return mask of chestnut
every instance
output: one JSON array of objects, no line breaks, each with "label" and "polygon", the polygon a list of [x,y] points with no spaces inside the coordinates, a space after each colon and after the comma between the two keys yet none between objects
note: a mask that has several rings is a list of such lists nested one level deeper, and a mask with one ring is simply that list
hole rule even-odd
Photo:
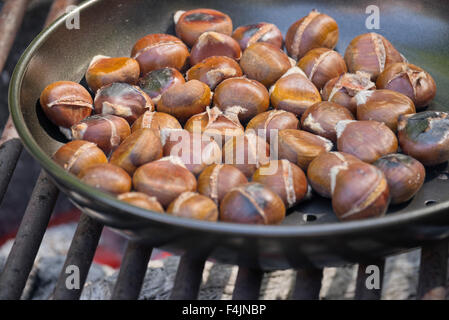
[{"label": "chestnut", "polygon": [[292,24],[288,29],[285,40],[285,46],[290,56],[297,60],[304,56],[309,51],[313,49],[322,47],[325,48],[334,49],[338,41],[339,35],[339,31],[338,26],[335,20],[329,16],[321,13],[315,10],[313,10],[306,16]]},{"label": "chestnut", "polygon": [[164,210],[162,206],[157,200],[155,197],[151,197],[143,193],[137,192],[129,192],[121,194],[116,198],[119,200],[144,209],[151,211],[159,212],[163,213],[165,211]]},{"label": "chestnut", "polygon": [[192,47],[203,32],[214,31],[230,36],[233,29],[232,19],[226,14],[216,10],[200,8],[201,9],[197,9],[186,11],[179,11],[175,13],[174,17],[175,29],[177,36],[183,40],[188,46]]},{"label": "chestnut", "polygon": [[185,80],[182,74],[176,69],[169,67],[165,67],[165,68],[154,70],[148,73],[139,79],[138,84],[141,89],[151,98],[153,102],[157,105],[160,99],[162,94],[167,90],[174,85],[179,84],[185,83]]},{"label": "chestnut", "polygon": [[375,81],[380,74],[390,65],[397,62],[403,62],[404,58],[386,38],[376,33],[366,33],[358,36],[352,40],[346,50],[344,58],[349,71],[352,73],[359,71],[368,72],[371,76],[371,80]]},{"label": "chestnut", "polygon": [[133,182],[134,188],[138,191],[154,197],[160,202],[163,207],[168,207],[169,204],[185,191],[196,191],[197,185],[195,177],[185,166],[181,159],[174,157],[166,157],[150,163],[148,163],[138,168],[133,175]]},{"label": "chestnut", "polygon": [[411,156],[419,161],[426,166],[434,166],[445,162],[449,160],[449,114],[444,112],[430,111],[407,115],[403,115],[399,117],[398,126],[398,135],[401,148],[403,153]]},{"label": "chestnut", "polygon": [[357,107],[357,120],[372,120],[385,123],[393,132],[397,132],[398,116],[405,114],[412,114],[416,113],[414,102],[406,96],[398,92],[390,90],[377,90],[373,91],[361,91],[356,95]]},{"label": "chestnut", "polygon": [[183,124],[192,116],[205,111],[207,106],[210,106],[212,95],[211,91],[207,85],[197,80],[191,80],[183,84],[178,84],[173,86],[163,93],[157,107],[157,111],[167,113],[175,117]]},{"label": "chestnut", "polygon": [[268,87],[274,84],[292,65],[292,63],[287,55],[282,50],[275,46],[268,43],[258,42],[249,46],[243,53],[240,61],[240,65],[246,76],[251,79],[256,80]]},{"label": "chestnut", "polygon": [[287,160],[298,165],[302,170],[306,170],[312,160],[324,152],[329,152],[334,147],[331,141],[320,136],[301,130],[286,129],[279,131],[278,137],[278,158]]},{"label": "chestnut", "polygon": [[340,54],[336,51],[325,48],[317,48],[308,52],[298,61],[297,66],[301,68],[318,89],[322,89],[328,81],[347,72],[346,63]]},{"label": "chestnut", "polygon": [[192,66],[199,63],[205,59],[214,56],[224,56],[229,57],[236,60],[240,60],[242,53],[239,44],[231,37],[227,35],[212,31],[201,34],[197,41],[194,45],[191,50],[190,57],[190,62]]},{"label": "chestnut", "polygon": [[217,205],[209,198],[203,195],[199,194],[195,192],[184,192],[175,199],[169,206],[167,210],[167,213],[178,217],[194,219],[206,221],[217,221],[219,215]]},{"label": "chestnut", "polygon": [[425,168],[419,161],[409,156],[401,154],[389,154],[377,160],[374,165],[383,172],[387,180],[392,204],[400,204],[408,201],[417,193],[424,183],[425,177]]},{"label": "chestnut", "polygon": [[97,147],[94,143],[80,140],[75,140],[77,141],[72,141],[60,147],[52,157],[53,160],[67,171],[77,176],[81,170],[96,164],[107,163],[108,161],[103,151]]},{"label": "chestnut", "polygon": [[217,86],[214,94],[213,105],[224,111],[230,108],[237,107],[241,107],[241,112],[239,112],[239,120],[243,123],[247,122],[256,115],[267,110],[269,106],[269,94],[266,88],[260,83],[254,80],[243,78],[231,78],[223,81]]},{"label": "chestnut", "polygon": [[153,129],[143,128],[134,132],[123,141],[112,154],[110,158],[110,163],[118,166],[125,170],[128,174],[132,175],[137,168],[142,165],[161,158],[163,154],[162,145],[159,137]]},{"label": "chestnut", "polygon": [[110,114],[122,117],[126,119],[131,124],[146,111],[154,111],[154,106],[150,97],[142,90],[139,87],[125,83],[111,83],[99,89],[95,95],[94,104],[96,114]]},{"label": "chestnut", "polygon": [[357,103],[355,97],[360,91],[375,90],[376,88],[375,83],[370,80],[370,74],[358,71],[355,73],[345,73],[328,81],[323,88],[321,92],[323,100],[333,102],[345,107],[355,115],[357,111]]},{"label": "chestnut", "polygon": [[298,204],[306,196],[308,189],[308,185],[306,177],[303,171],[296,165],[287,160],[283,159],[284,160],[273,160],[257,169],[252,178],[252,182],[257,182],[263,184],[277,194],[283,201],[287,208],[291,208]]},{"label": "chestnut", "polygon": [[134,45],[132,49],[131,56],[138,61],[140,68],[140,73],[142,76],[151,71],[167,67],[171,67],[182,71],[186,65],[189,55],[188,47],[178,38],[174,36],[166,34],[150,34],[138,40]]},{"label": "chestnut", "polygon": [[132,181],[130,176],[121,168],[112,164],[106,163],[102,163],[87,167],[80,172],[78,176],[81,181],[102,191],[116,195],[122,194],[130,191],[132,186]]},{"label": "chestnut", "polygon": [[336,126],[339,121],[348,120],[354,120],[352,113],[346,108],[332,102],[324,101],[315,104],[308,108],[303,114],[301,118],[301,125],[302,129],[326,138],[335,143],[337,142],[337,137]]},{"label": "chestnut", "polygon": [[260,23],[242,26],[241,26],[234,30],[232,37],[240,44],[241,50],[245,50],[249,46],[257,42],[269,43],[281,49],[282,49],[283,45],[283,37],[281,32],[276,25],[271,23],[261,22]]},{"label": "chestnut", "polygon": [[365,162],[372,163],[381,157],[388,154],[397,152],[398,146],[398,141],[394,132],[383,123],[375,121],[339,121],[336,126],[337,134],[337,147],[338,151],[346,152],[355,156]]},{"label": "chestnut", "polygon": [[346,170],[340,170],[337,175],[332,197],[332,207],[337,217],[342,221],[360,220],[363,219],[383,216],[387,211],[389,203],[389,190],[387,181],[384,175],[379,169],[372,165],[361,162],[355,162],[350,164]]},{"label": "chestnut", "polygon": [[42,92],[40,96],[40,105],[45,114],[50,121],[57,126],[64,128],[68,128],[89,116],[92,112],[93,108],[93,103],[91,95],[89,93],[84,87],[77,83],[69,81],[58,81],[48,85]]},{"label": "chestnut", "polygon": [[209,86],[212,91],[216,86],[224,80],[229,78],[236,77],[241,77],[243,74],[241,69],[238,63],[234,59],[224,56],[212,56],[195,65],[187,71],[186,76],[186,80],[191,80],[195,79],[203,82]]},{"label": "chestnut", "polygon": [[318,102],[322,101],[319,91],[315,86],[306,76],[302,70],[298,67],[290,68],[270,89],[270,94],[271,102],[274,108],[291,112],[297,116],[301,116],[307,108]]},{"label": "chestnut", "polygon": [[86,81],[89,87],[94,93],[103,86],[116,82],[121,82],[135,85],[137,83],[140,73],[140,67],[138,62],[134,59],[126,57],[119,57],[113,58],[105,56],[97,55],[92,60],[85,74]]},{"label": "chestnut", "polygon": [[288,129],[298,129],[299,121],[293,113],[282,110],[270,110],[257,115],[247,124],[246,129],[248,131],[253,129],[256,133],[258,135],[266,138],[267,142],[270,142],[271,135],[277,135],[279,130]]},{"label": "chestnut", "polygon": [[198,179],[198,192],[212,199],[217,205],[220,204],[224,196],[233,188],[248,183],[248,180],[242,172],[234,166],[226,164],[214,164],[205,168],[200,175]]},{"label": "chestnut", "polygon": [[312,189],[324,198],[332,198],[333,189],[335,188],[336,176],[340,170],[346,170],[351,163],[362,161],[357,158],[349,154],[342,152],[326,152],[322,153],[311,162],[307,170],[307,177]]},{"label": "chestnut", "polygon": [[161,112],[156,112],[146,111],[143,115],[138,118],[133,124],[130,131],[134,132],[140,129],[145,128],[153,129],[157,135],[160,135],[160,131],[163,129],[183,129],[179,122],[176,118],[168,114]]},{"label": "chestnut", "polygon": [[87,118],[76,124],[71,127],[71,138],[74,140],[86,140],[94,143],[108,155],[120,145],[123,140],[131,134],[130,126],[125,119],[114,115],[95,115]]},{"label": "chestnut", "polygon": [[414,103],[416,108],[420,109],[428,105],[434,98],[436,94],[436,85],[434,80],[431,75],[422,69],[412,64],[398,62],[400,63],[394,63],[385,68],[385,70],[377,77],[376,86],[380,89],[390,89],[401,93],[409,97]]},{"label": "chestnut", "polygon": [[219,220],[226,222],[250,224],[269,225],[273,225],[280,224],[285,217],[285,213],[286,209],[282,200],[278,195],[262,184],[258,183],[249,183],[247,184],[233,188],[230,192],[226,194],[221,203],[220,210]]}]

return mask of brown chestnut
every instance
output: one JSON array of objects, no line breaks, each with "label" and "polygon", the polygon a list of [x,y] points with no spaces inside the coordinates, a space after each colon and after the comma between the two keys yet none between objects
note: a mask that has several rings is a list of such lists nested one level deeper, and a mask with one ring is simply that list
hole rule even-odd
[{"label": "brown chestnut", "polygon": [[185,83],[185,80],[182,74],[178,70],[169,67],[165,67],[165,68],[154,70],[148,73],[139,79],[138,85],[143,91],[149,95],[153,102],[157,105],[160,99],[162,94],[167,90],[174,85],[179,84]]},{"label": "brown chestnut", "polygon": [[80,172],[78,176],[81,181],[102,191],[116,195],[128,192],[131,190],[132,185],[132,181],[130,176],[121,168],[112,164],[107,163],[103,163],[87,167]]},{"label": "brown chestnut", "polygon": [[389,154],[377,160],[374,165],[383,172],[387,180],[392,204],[400,204],[408,201],[417,193],[424,183],[426,173],[424,167],[420,162],[409,156],[401,154]]},{"label": "brown chestnut", "polygon": [[341,121],[336,125],[337,135],[337,145],[338,151],[345,152],[351,154],[365,162],[372,163],[381,157],[388,154],[397,152],[398,146],[398,141],[393,131],[384,124],[385,123],[374,121]]},{"label": "brown chestnut", "polygon": [[141,208],[151,211],[160,212],[164,212],[164,210],[162,206],[157,200],[155,197],[151,197],[143,193],[137,192],[128,192],[126,193],[120,194],[117,198],[122,201]]},{"label": "brown chestnut", "polygon": [[290,208],[300,203],[306,195],[308,190],[308,185],[306,177],[303,171],[296,165],[287,160],[273,160],[257,169],[252,178],[252,182],[258,182],[263,184],[277,194],[283,201],[286,207]]},{"label": "brown chestnut", "polygon": [[188,47],[178,38],[174,36],[166,34],[150,34],[138,40],[132,48],[131,56],[139,62],[141,75],[144,75],[151,71],[167,67],[171,67],[182,71],[186,65],[189,55]]},{"label": "brown chestnut", "polygon": [[270,142],[271,135],[276,136],[279,130],[288,129],[298,129],[299,121],[293,113],[282,110],[270,110],[257,115],[247,124],[246,129],[247,131],[254,130],[256,134],[262,137],[266,137],[267,142]]},{"label": "brown chestnut", "polygon": [[233,188],[230,192],[226,194],[221,203],[219,219],[225,222],[266,225],[273,225],[280,224],[285,217],[285,207],[281,198],[267,187],[259,183],[248,183],[248,184]]},{"label": "brown chestnut", "polygon": [[444,112],[430,111],[407,115],[403,115],[399,117],[398,128],[398,135],[401,148],[404,153],[411,156],[427,166],[434,166],[445,162],[449,160],[449,114]]},{"label": "brown chestnut", "polygon": [[283,37],[281,31],[273,23],[260,22],[260,23],[242,26],[241,26],[234,30],[232,36],[239,44],[242,50],[244,50],[249,46],[257,42],[269,43],[281,49],[282,49],[283,45]]},{"label": "brown chestnut", "polygon": [[233,188],[248,183],[248,180],[242,172],[234,166],[225,164],[213,164],[203,170],[198,179],[198,192],[212,199],[216,204],[220,203],[225,195]]},{"label": "brown chestnut", "polygon": [[404,95],[398,92],[390,90],[377,90],[373,91],[362,91],[358,93],[356,97],[357,105],[357,120],[372,120],[385,123],[393,132],[397,132],[398,116],[405,114],[411,114],[416,113],[415,107],[411,99]]},{"label": "brown chestnut", "polygon": [[93,108],[93,103],[92,98],[89,93],[84,87],[77,83],[69,81],[58,81],[47,86],[42,92],[40,96],[40,104],[47,118],[54,124],[63,128],[68,128],[89,116],[92,112]]},{"label": "brown chestnut", "polygon": [[332,49],[336,46],[339,36],[339,31],[338,26],[335,20],[329,16],[321,13],[313,9],[308,15],[297,21],[292,25],[288,29],[285,40],[285,45],[290,56],[298,60],[302,57],[309,51],[313,49],[322,47]]},{"label": "brown chestnut", "polygon": [[206,221],[217,221],[219,215],[217,205],[209,198],[203,195],[199,194],[195,192],[184,192],[171,203],[167,209],[167,213],[178,217],[194,219]]},{"label": "brown chestnut", "polygon": [[240,60],[242,53],[239,44],[231,37],[227,35],[213,31],[209,31],[204,33],[199,37],[197,41],[191,49],[190,60],[191,65],[195,65],[201,62],[205,59],[214,56],[224,56],[229,57],[236,60]]},{"label": "brown chestnut", "polygon": [[174,157],[166,157],[150,163],[148,163],[138,168],[133,175],[133,184],[135,189],[150,196],[154,196],[160,202],[162,206],[166,207],[181,194],[188,191],[196,191],[197,185],[195,177],[185,166],[181,159]]},{"label": "brown chestnut", "polygon": [[121,57],[113,58],[105,56],[97,55],[92,60],[85,74],[86,81],[90,89],[95,93],[100,88],[106,85],[116,82],[120,82],[132,84],[136,84],[140,74],[140,70],[139,63],[134,59],[126,57]]},{"label": "brown chestnut", "polygon": [[313,105],[304,112],[301,118],[301,125],[302,129],[326,138],[335,143],[337,142],[337,137],[336,126],[339,121],[348,120],[354,120],[352,113],[346,108],[332,102],[324,101]]},{"label": "brown chestnut", "polygon": [[160,131],[163,129],[183,129],[179,122],[176,118],[168,114],[161,112],[153,112],[147,111],[134,122],[131,128],[131,131],[134,132],[140,129],[145,128],[153,129],[157,135],[160,135]]},{"label": "brown chestnut", "polygon": [[416,108],[420,109],[428,105],[434,98],[436,94],[436,85],[434,80],[431,75],[422,69],[412,64],[404,63],[394,63],[385,68],[385,70],[377,77],[376,86],[380,89],[390,89],[401,93],[409,97],[414,103]]},{"label": "brown chestnut", "polygon": [[174,18],[175,28],[177,36],[183,40],[188,46],[192,47],[203,32],[214,31],[230,36],[233,29],[232,19],[227,15],[217,10],[200,8],[201,9],[197,9],[186,11],[179,11],[175,13]]},{"label": "brown chestnut", "polygon": [[81,170],[86,168],[92,165],[103,163],[107,163],[108,161],[103,151],[97,147],[94,143],[80,140],[75,140],[77,141],[72,141],[60,147],[53,156],[52,159],[67,171],[77,176]]}]

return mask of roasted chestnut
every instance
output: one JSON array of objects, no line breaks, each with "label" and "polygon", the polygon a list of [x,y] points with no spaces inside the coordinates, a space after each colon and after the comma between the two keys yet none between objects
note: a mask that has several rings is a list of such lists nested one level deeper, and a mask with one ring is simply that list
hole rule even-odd
[{"label": "roasted chestnut", "polygon": [[409,201],[419,190],[423,185],[425,178],[425,168],[420,162],[409,156],[401,154],[389,154],[377,160],[374,165],[383,172],[387,180],[392,204],[398,204]]},{"label": "roasted chestnut", "polygon": [[308,15],[297,21],[292,25],[288,29],[285,40],[285,45],[290,56],[298,60],[302,57],[309,51],[313,49],[322,47],[332,49],[336,46],[339,36],[339,31],[338,26],[335,20],[329,16],[321,13],[313,9]]},{"label": "roasted chestnut", "polygon": [[227,35],[212,31],[201,34],[197,41],[191,49],[190,60],[191,65],[197,64],[201,62],[205,59],[214,56],[226,56],[236,60],[240,60],[242,53],[239,44],[231,37]]},{"label": "roasted chestnut", "polygon": [[200,220],[207,221],[217,221],[219,215],[217,205],[209,198],[203,195],[199,194],[195,192],[184,192],[171,203],[167,209],[167,213],[175,216],[180,217]]},{"label": "roasted chestnut", "polygon": [[158,212],[164,212],[164,210],[160,203],[159,203],[155,197],[151,197],[143,193],[137,192],[127,192],[129,193],[124,193],[119,195],[117,198],[120,200],[135,206],[148,210]]},{"label": "roasted chestnut", "polygon": [[179,84],[185,83],[185,80],[182,74],[177,70],[173,68],[167,67],[160,69],[154,70],[148,73],[139,79],[138,84],[143,91],[148,94],[154,103],[157,105],[160,99],[162,94],[167,90],[174,85]]},{"label": "roasted chestnut", "polygon": [[398,141],[393,131],[384,124],[385,123],[374,121],[339,121],[336,127],[337,133],[337,145],[338,151],[345,152],[353,155],[365,162],[372,163],[383,156],[392,153],[396,153],[398,146]]},{"label": "roasted chestnut", "polygon": [[121,168],[112,164],[106,163],[102,163],[87,167],[80,172],[78,176],[81,181],[85,183],[102,191],[113,194],[117,195],[131,191],[132,181],[130,176]]},{"label": "roasted chestnut", "polygon": [[140,129],[145,128],[154,129],[155,133],[159,135],[162,129],[183,129],[179,122],[176,118],[168,114],[161,112],[153,112],[147,111],[134,122],[131,128],[132,132],[134,132]]},{"label": "roasted chestnut", "polygon": [[274,24],[263,22],[255,24],[241,26],[234,30],[232,36],[239,44],[242,50],[244,50],[249,46],[257,42],[269,43],[281,49],[282,49],[283,45],[283,37],[281,32]]},{"label": "roasted chestnut", "polygon": [[285,129],[298,129],[299,121],[293,113],[282,110],[270,110],[257,115],[247,124],[246,129],[248,131],[253,130],[258,135],[264,138],[269,142],[272,135],[277,138],[278,131]]},{"label": "roasted chestnut", "polygon": [[285,217],[285,207],[283,201],[278,195],[262,184],[258,183],[248,183],[248,184],[233,188],[230,192],[226,194],[221,203],[219,219],[224,222],[228,222],[250,224],[273,225],[281,223]]}]

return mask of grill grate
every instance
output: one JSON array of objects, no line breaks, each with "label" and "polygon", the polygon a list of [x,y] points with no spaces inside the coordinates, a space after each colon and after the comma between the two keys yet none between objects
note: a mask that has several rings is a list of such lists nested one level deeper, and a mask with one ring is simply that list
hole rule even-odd
[{"label": "grill grate", "polygon": [[[58,190],[49,179],[46,173],[42,171],[37,181],[9,256],[0,277],[0,299],[19,299],[24,288],[49,221],[58,195]],[[82,215],[72,242],[63,268],[54,291],[52,299],[79,299],[103,229],[100,223],[86,215]],[[444,241],[422,248],[422,252],[418,290],[418,299],[445,299],[446,293],[445,289],[448,263],[448,241]],[[152,249],[136,242],[129,242],[121,266],[118,278],[111,299],[137,299],[140,292]],[[188,250],[182,257],[178,268],[174,285],[170,299],[197,299],[207,253]],[[4,4],[0,17],[0,29],[4,31],[0,35],[0,71],[2,71],[30,0],[7,0]],[[0,202],[2,200],[22,150],[22,145],[9,118],[0,141]],[[292,295],[292,299],[318,299],[323,275],[323,269],[310,268],[297,270],[295,287]],[[262,270],[240,267],[232,299],[258,299],[263,275]],[[355,299],[381,299],[381,290],[368,290],[365,285],[366,278],[365,269],[367,265],[359,265]],[[77,0],[54,0],[44,26],[46,26],[63,14],[67,6],[77,4]],[[78,265],[80,272],[80,290],[68,290],[65,285],[66,275],[64,271],[68,265]],[[384,258],[371,263],[381,267],[381,274],[383,274]]]}]

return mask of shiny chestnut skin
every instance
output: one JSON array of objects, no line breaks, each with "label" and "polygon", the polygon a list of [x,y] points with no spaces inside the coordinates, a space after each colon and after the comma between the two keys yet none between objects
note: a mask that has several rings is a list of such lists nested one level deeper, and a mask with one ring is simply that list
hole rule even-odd
[{"label": "shiny chestnut skin", "polygon": [[130,131],[134,132],[140,129],[145,128],[153,129],[156,133],[156,134],[160,135],[160,131],[163,129],[183,129],[179,122],[176,118],[168,114],[161,112],[154,112],[146,111],[143,115],[138,118],[133,124]]},{"label": "shiny chestnut skin", "polygon": [[95,95],[94,104],[96,114],[104,114],[102,115],[110,114],[122,117],[128,121],[131,124],[146,111],[154,111],[154,105],[150,97],[142,90],[137,86],[132,85],[125,83],[111,83],[99,89]]},{"label": "shiny chestnut skin", "polygon": [[163,154],[162,145],[159,136],[154,132],[156,131],[146,128],[142,128],[142,129],[135,131],[123,141],[113,153],[110,158],[110,163],[118,166],[125,170],[128,174],[132,175],[138,167],[145,164],[161,158]]},{"label": "shiny chestnut skin", "polygon": [[97,147],[94,143],[86,141],[78,140],[68,142],[68,143],[60,147],[52,157],[53,160],[67,171],[75,175],[78,175],[80,171],[92,165],[104,163],[108,162],[107,158],[102,150]]},{"label": "shiny chestnut skin", "polygon": [[355,97],[361,91],[373,90],[377,89],[375,83],[370,80],[370,74],[358,71],[355,73],[346,73],[339,76],[328,81],[322,89],[321,92],[323,100],[333,102],[345,107],[355,115],[357,111],[357,103]]},{"label": "shiny chestnut skin", "polygon": [[401,154],[390,154],[379,159],[372,165],[374,165],[383,172],[387,180],[392,204],[400,204],[409,201],[417,193],[424,183],[426,173],[423,165],[415,159],[409,156]]},{"label": "shiny chestnut skin", "polygon": [[123,118],[113,115],[95,115],[87,118],[71,127],[71,135],[73,140],[86,140],[94,143],[108,155],[119,146],[124,139],[128,137],[131,133],[130,127],[127,121]]},{"label": "shiny chestnut skin", "polygon": [[322,89],[328,81],[347,72],[346,63],[340,54],[336,51],[325,48],[317,48],[308,52],[298,61],[297,66],[301,68],[318,89]]},{"label": "shiny chestnut skin", "polygon": [[353,39],[347,48],[344,56],[349,72],[354,73],[358,71],[362,71],[371,74],[371,80],[375,81],[380,74],[390,65],[397,62],[403,62],[404,59],[401,55],[386,38],[376,33],[369,33],[360,35]]},{"label": "shiny chestnut skin", "polygon": [[204,169],[198,178],[198,192],[212,199],[217,205],[220,204],[224,196],[233,188],[248,183],[248,180],[242,172],[234,166],[226,164],[213,164]]},{"label": "shiny chestnut skin", "polygon": [[211,91],[207,85],[197,80],[191,80],[183,84],[178,84],[173,86],[163,93],[157,107],[157,111],[167,113],[178,119],[181,124],[184,124],[191,116],[205,111],[206,107],[210,105],[212,97]]},{"label": "shiny chestnut skin", "polygon": [[304,56],[307,52],[313,49],[322,47],[332,49],[336,46],[339,36],[339,30],[336,21],[332,18],[313,9],[308,15],[297,21],[289,27],[285,39],[285,45],[290,56],[297,60]]},{"label": "shiny chestnut skin", "polygon": [[49,84],[43,91],[40,96],[40,104],[42,109],[49,120],[54,124],[60,127],[68,128],[89,116],[92,112],[93,108],[93,103],[91,95],[89,93],[84,87],[77,83],[69,81],[60,81]]},{"label": "shiny chestnut skin", "polygon": [[331,102],[323,101],[309,107],[303,114],[301,118],[301,127],[302,129],[331,140],[335,144],[337,140],[336,126],[339,121],[348,120],[354,120],[352,113],[347,108]]},{"label": "shiny chestnut skin", "polygon": [[286,208],[290,208],[300,203],[306,195],[308,190],[308,185],[306,177],[303,171],[296,165],[287,160],[273,160],[257,169],[252,178],[252,182],[257,182],[263,184],[277,194],[283,201]]},{"label": "shiny chestnut skin", "polygon": [[340,170],[346,170],[351,163],[362,161],[357,158],[349,154],[341,152],[326,152],[322,153],[311,162],[307,170],[307,177],[312,189],[324,198],[332,198],[333,188],[335,188],[336,176]]},{"label": "shiny chestnut skin", "polygon": [[184,192],[191,191],[196,191],[197,183],[194,175],[186,168],[181,159],[174,157],[168,157],[143,165],[136,170],[133,176],[133,183],[134,187],[137,191],[142,192],[150,196],[154,196],[161,204],[165,208],[180,195]]},{"label": "shiny chestnut skin", "polygon": [[279,131],[278,137],[278,155],[279,159],[286,159],[293,163],[297,164],[302,170],[307,170],[308,167],[311,161],[322,153],[331,151],[333,147],[332,142],[327,139],[302,130],[286,129]]},{"label": "shiny chestnut skin", "polygon": [[186,72],[186,80],[191,80],[195,79],[203,82],[209,86],[212,91],[216,86],[224,80],[229,78],[236,77],[241,77],[243,74],[239,64],[233,59],[225,56],[211,56],[196,64]]},{"label": "shiny chestnut skin", "polygon": [[274,108],[291,112],[297,116],[301,116],[307,108],[321,101],[321,96],[315,85],[309,80],[301,69],[297,67],[292,68],[277,81],[270,89],[270,96],[271,102]]},{"label": "shiny chestnut skin", "polygon": [[131,191],[132,181],[130,176],[121,168],[112,164],[107,163],[103,163],[87,167],[80,172],[78,176],[81,181],[85,183],[102,191],[113,194],[117,195]]},{"label": "shiny chestnut skin", "polygon": [[183,70],[188,62],[189,52],[185,44],[178,38],[174,36],[166,34],[150,34],[136,41],[132,49],[131,57],[138,61],[140,68],[140,72],[142,76],[151,71],[167,67],[171,67],[179,70]]},{"label": "shiny chestnut skin", "polygon": [[242,108],[239,114],[239,120],[243,123],[247,122],[256,115],[267,110],[269,106],[269,94],[266,88],[262,84],[257,81],[245,78],[231,78],[223,81],[217,86],[214,94],[213,105],[224,111],[230,108],[237,107]]},{"label": "shiny chestnut skin", "polygon": [[268,43],[257,42],[245,49],[240,60],[240,65],[246,76],[251,79],[256,80],[268,87],[274,84],[292,65],[291,61],[283,51],[277,47]]},{"label": "shiny chestnut skin", "polygon": [[138,62],[134,59],[126,57],[110,57],[98,55],[93,58],[85,74],[86,81],[89,87],[94,93],[103,86],[116,82],[120,82],[132,84],[136,84],[140,74],[140,67]]},{"label": "shiny chestnut skin", "polygon": [[256,134],[262,137],[266,138],[268,143],[272,134],[274,138],[276,134],[277,136],[279,130],[288,129],[298,129],[299,121],[293,113],[282,110],[270,110],[257,115],[247,124],[246,129],[247,131],[254,130]]},{"label": "shiny chestnut skin", "polygon": [[376,85],[379,89],[390,89],[401,93],[409,97],[414,103],[416,108],[420,109],[428,105],[435,97],[437,88],[434,80],[431,75],[422,69],[412,64],[404,63],[395,63],[388,66],[377,78]]},{"label": "shiny chestnut skin", "polygon": [[214,56],[224,56],[229,57],[236,60],[240,60],[242,53],[239,44],[231,37],[227,35],[212,31],[202,33],[194,45],[191,50],[190,57],[190,64],[193,65],[197,64],[201,62],[205,59]]},{"label": "shiny chestnut skin", "polygon": [[353,155],[365,162],[372,163],[381,157],[388,154],[397,152],[398,146],[398,141],[394,132],[383,123],[375,121],[340,121],[337,125],[337,147],[338,151],[345,152]]},{"label": "shiny chestnut skin", "polygon": [[139,79],[138,84],[141,89],[151,98],[153,102],[157,105],[160,99],[162,94],[174,85],[186,83],[183,76],[177,69],[169,67],[165,67],[165,68],[154,70],[148,73]]},{"label": "shiny chestnut skin", "polygon": [[174,18],[176,34],[180,38],[189,46],[192,47],[203,32],[214,31],[230,36],[233,29],[232,19],[226,14],[216,10],[200,8],[187,11],[180,11],[176,12]]},{"label": "shiny chestnut skin", "polygon": [[403,153],[411,156],[419,161],[426,166],[434,166],[445,162],[449,160],[449,114],[444,112],[428,111],[410,115],[403,115],[399,117],[398,128],[398,135],[401,148]]},{"label": "shiny chestnut skin", "polygon": [[281,198],[267,187],[259,183],[248,183],[248,184],[233,188],[230,192],[226,194],[221,203],[220,210],[219,220],[226,222],[250,224],[269,225],[273,225],[280,224],[285,217],[285,206]]},{"label": "shiny chestnut skin", "polygon": [[159,212],[163,213],[165,211],[164,210],[162,206],[157,200],[155,197],[151,197],[143,193],[139,192],[129,192],[118,195],[117,199],[124,202],[150,211]]},{"label": "shiny chestnut skin", "polygon": [[206,221],[217,221],[219,215],[217,205],[209,198],[205,196],[195,192],[184,192],[171,203],[167,209],[167,213],[178,217],[201,220]]},{"label": "shiny chestnut skin", "polygon": [[405,114],[412,114],[416,113],[415,107],[411,99],[404,95],[398,92],[390,90],[377,90],[373,91],[360,91],[356,97],[357,105],[357,120],[372,120],[385,123],[393,132],[397,132],[398,116]]},{"label": "shiny chestnut skin", "polygon": [[282,49],[283,45],[283,37],[281,32],[276,25],[271,23],[261,22],[260,23],[242,26],[241,26],[234,30],[232,36],[239,44],[242,50],[244,50],[249,46],[257,42],[269,43],[281,49]]},{"label": "shiny chestnut skin", "polygon": [[389,201],[389,190],[387,181],[383,173],[373,165],[361,162],[355,162],[350,164],[346,170],[340,170],[337,175],[332,197],[332,206],[335,213],[341,221],[350,221],[383,216],[388,209]]}]

